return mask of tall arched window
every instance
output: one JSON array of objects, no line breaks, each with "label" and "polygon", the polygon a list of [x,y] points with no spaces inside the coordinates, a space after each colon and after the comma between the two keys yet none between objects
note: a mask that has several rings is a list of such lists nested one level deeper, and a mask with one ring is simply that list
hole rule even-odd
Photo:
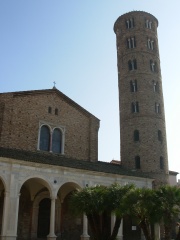
[{"label": "tall arched window", "polygon": [[158,130],[158,139],[161,143],[163,139],[162,138],[162,134],[161,130]]},{"label": "tall arched window", "polygon": [[52,108],[50,107],[48,107],[48,113],[52,113]]},{"label": "tall arched window", "polygon": [[137,80],[132,81],[131,79],[130,84],[130,88],[131,92],[137,92]]},{"label": "tall arched window", "polygon": [[129,60],[128,63],[128,68],[131,72],[131,70],[136,70],[137,68],[137,63],[136,59],[132,60]]},{"label": "tall arched window", "polygon": [[55,115],[58,115],[58,109],[56,107],[55,111]]},{"label": "tall arched window", "polygon": [[159,83],[153,80],[153,91],[159,93]]},{"label": "tall arched window", "polygon": [[139,131],[138,130],[134,130],[134,141],[139,141]]},{"label": "tall arched window", "polygon": [[160,104],[159,103],[155,103],[155,112],[160,114],[161,112]]},{"label": "tall arched window", "polygon": [[132,18],[126,20],[126,25],[127,29],[133,28],[134,26],[134,19]]},{"label": "tall arched window", "polygon": [[51,150],[50,149],[50,128],[49,130],[48,126],[44,125],[41,127],[40,134],[40,147],[39,145],[40,150],[47,151]]},{"label": "tall arched window", "polygon": [[158,72],[157,63],[151,60],[150,61],[150,69],[152,72],[156,72],[157,73]]},{"label": "tall arched window", "polygon": [[136,42],[135,37],[131,37],[127,38],[127,48],[131,49],[129,48],[135,48],[136,46]]},{"label": "tall arched window", "polygon": [[62,136],[62,135],[61,131],[57,128],[55,128],[52,135],[52,152],[57,153],[61,153]]},{"label": "tall arched window", "polygon": [[141,168],[140,163],[140,158],[141,157],[137,156],[135,158],[135,167],[136,169],[140,169]]},{"label": "tall arched window", "polygon": [[133,102],[131,105],[131,109],[132,113],[138,113],[139,111],[139,106],[138,102]]},{"label": "tall arched window", "polygon": [[160,158],[160,169],[164,169],[164,160],[162,156]]},{"label": "tall arched window", "polygon": [[152,29],[152,21],[151,21],[147,19],[145,23],[146,27],[146,28],[151,29]]}]

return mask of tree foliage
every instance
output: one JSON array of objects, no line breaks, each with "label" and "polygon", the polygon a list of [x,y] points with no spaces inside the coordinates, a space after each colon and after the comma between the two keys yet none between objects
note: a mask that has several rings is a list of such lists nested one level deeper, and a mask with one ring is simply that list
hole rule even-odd
[{"label": "tree foliage", "polygon": [[161,217],[164,227],[165,236],[164,237],[165,240],[170,240],[171,238],[171,234],[173,226],[174,228],[174,223],[177,219],[179,214],[180,214],[180,188],[173,186],[165,185],[167,186],[161,186],[159,189],[155,190],[156,196],[156,200],[158,208],[158,212]]},{"label": "tree foliage", "polygon": [[[121,221],[121,217],[123,216],[124,212],[122,200],[127,192],[131,190],[135,186],[131,185],[121,186],[117,184],[114,184],[108,187],[103,186],[88,187],[76,192],[72,195],[71,202],[71,210],[76,214],[81,214],[86,213],[91,229],[93,236],[95,240],[113,240],[116,238]],[[109,219],[112,213],[116,213],[116,219],[112,233],[109,230]]]},{"label": "tree foliage", "polygon": [[[136,219],[139,227],[141,228],[144,233],[146,240],[155,240],[154,232],[151,227],[156,223],[164,224],[165,240],[171,240],[171,235],[172,227],[177,218],[180,213],[180,190],[178,187],[166,186],[162,186],[158,189],[136,188],[132,185],[122,186],[118,184],[114,184],[110,186],[102,186],[88,187],[73,193],[71,200],[71,209],[76,215],[86,213],[94,240],[115,240],[121,223],[121,218],[126,215],[128,215]],[[112,213],[116,214],[116,219],[112,233],[108,230],[110,224],[109,220]]]},{"label": "tree foliage", "polygon": [[154,233],[151,229],[151,225],[160,220],[160,216],[159,216],[157,208],[156,209],[155,193],[153,190],[145,188],[139,189],[141,188],[136,188],[128,193],[125,197],[124,200],[124,206],[127,210],[127,214],[132,217],[136,219],[139,226],[142,230],[146,239],[149,240],[154,240]]}]

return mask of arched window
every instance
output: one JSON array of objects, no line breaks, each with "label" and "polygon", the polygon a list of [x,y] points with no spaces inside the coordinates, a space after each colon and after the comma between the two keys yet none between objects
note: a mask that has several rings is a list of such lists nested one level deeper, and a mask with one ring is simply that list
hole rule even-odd
[{"label": "arched window", "polygon": [[131,72],[131,70],[136,70],[137,68],[137,63],[136,59],[132,60],[129,60],[128,63],[128,68]]},{"label": "arched window", "polygon": [[141,157],[137,156],[135,158],[135,167],[136,169],[140,169],[141,168],[140,163],[140,158]]},{"label": "arched window", "polygon": [[62,135],[61,131],[57,128],[55,128],[52,135],[52,152],[57,153],[61,153],[62,136]]},{"label": "arched window", "polygon": [[55,115],[58,115],[58,109],[56,107],[55,111]]},{"label": "arched window", "polygon": [[158,130],[158,139],[161,143],[162,141],[162,134],[161,130]]},{"label": "arched window", "polygon": [[153,72],[158,72],[157,65],[157,63],[151,60],[150,61],[150,70]]},{"label": "arched window", "polygon": [[130,59],[128,62],[128,68],[129,70],[133,70],[132,67],[132,61]]},{"label": "arched window", "polygon": [[139,141],[139,130],[134,130],[134,141]]},{"label": "arched window", "polygon": [[153,91],[159,93],[159,86],[158,82],[154,81],[153,82]]},{"label": "arched window", "polygon": [[146,28],[151,29],[152,29],[152,21],[151,21],[147,19],[145,22],[145,24]]},{"label": "arched window", "polygon": [[137,62],[135,58],[133,61],[134,70],[138,69],[137,68]]},{"label": "arched window", "polygon": [[130,88],[131,92],[137,92],[137,80],[133,80],[135,81],[130,81]]},{"label": "arched window", "polygon": [[160,158],[160,169],[164,169],[164,160],[162,156]]},{"label": "arched window", "polygon": [[155,112],[159,114],[161,113],[160,103],[159,105],[159,103],[155,103]]},{"label": "arched window", "polygon": [[40,150],[47,151],[51,150],[50,149],[50,131],[48,127],[49,126],[44,125],[41,127],[40,134],[40,147],[39,145]]},{"label": "arched window", "polygon": [[48,113],[52,113],[52,108],[50,107],[48,107]]},{"label": "arched window", "polygon": [[132,114],[133,113],[138,113],[139,111],[139,103],[137,102],[133,102],[131,105]]},{"label": "arched window", "polygon": [[135,27],[134,26],[134,19],[132,18],[126,20],[126,25],[127,29]]},{"label": "arched window", "polygon": [[148,49],[154,50],[154,40],[153,40],[149,38],[148,37],[147,42]]},{"label": "arched window", "polygon": [[130,50],[130,48],[135,48],[136,46],[136,42],[135,37],[129,37],[127,40],[127,46]]}]

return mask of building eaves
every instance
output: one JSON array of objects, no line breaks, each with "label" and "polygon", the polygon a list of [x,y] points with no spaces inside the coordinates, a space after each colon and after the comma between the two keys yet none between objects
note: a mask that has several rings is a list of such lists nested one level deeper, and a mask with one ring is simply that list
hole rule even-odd
[{"label": "building eaves", "polygon": [[100,172],[113,174],[130,176],[146,178],[151,178],[147,175],[139,172],[130,171],[125,169],[123,169],[121,165],[104,162],[99,161],[95,162],[92,162],[81,160],[70,158],[60,154],[55,154],[42,152],[38,151],[34,152],[21,150],[17,149],[12,149],[4,148],[0,147],[0,157],[8,158],[12,159],[19,160],[26,162],[32,162],[40,164],[45,164],[49,165],[66,167],[85,170],[97,172]]},{"label": "building eaves", "polygon": [[169,175],[174,175],[175,176],[179,174],[179,172],[173,171],[169,171]]}]

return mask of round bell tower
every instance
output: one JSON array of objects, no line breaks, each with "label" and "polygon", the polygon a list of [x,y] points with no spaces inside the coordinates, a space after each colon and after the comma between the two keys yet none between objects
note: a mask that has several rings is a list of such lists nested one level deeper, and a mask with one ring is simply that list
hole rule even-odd
[{"label": "round bell tower", "polygon": [[161,73],[157,34],[158,20],[151,14],[141,11],[133,11],[120,16],[114,24],[114,31],[116,35],[117,43],[117,58],[119,93],[120,121],[120,129],[121,159],[122,167],[135,171],[144,172],[148,173],[151,177],[155,178],[158,185],[168,182],[168,163],[167,150],[164,106]]}]

